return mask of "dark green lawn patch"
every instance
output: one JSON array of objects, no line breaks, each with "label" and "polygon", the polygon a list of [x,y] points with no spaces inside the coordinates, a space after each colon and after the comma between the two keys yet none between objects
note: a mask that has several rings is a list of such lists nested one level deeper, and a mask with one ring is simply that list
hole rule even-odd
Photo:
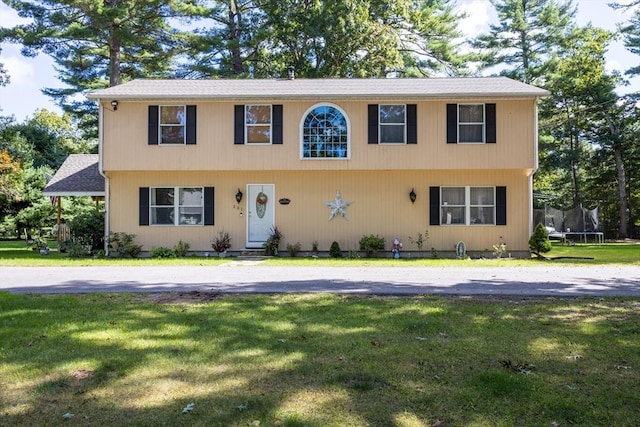
[{"label": "dark green lawn patch", "polygon": [[58,296],[0,294],[0,424],[4,426],[43,425],[358,426],[410,426],[451,425],[479,426],[602,425],[633,426],[640,417],[640,302],[635,299],[545,299],[429,297],[398,298],[325,295],[222,296],[200,292],[192,294],[120,295],[107,294]]}]

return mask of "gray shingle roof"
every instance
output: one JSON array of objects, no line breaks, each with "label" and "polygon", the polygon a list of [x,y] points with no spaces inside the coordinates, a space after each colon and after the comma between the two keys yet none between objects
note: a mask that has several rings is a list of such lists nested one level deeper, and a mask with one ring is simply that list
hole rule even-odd
[{"label": "gray shingle roof", "polygon": [[337,98],[362,99],[404,98],[427,99],[431,98],[516,97],[542,97],[550,95],[548,91],[504,77],[480,77],[478,78],[433,78],[399,79],[213,79],[191,80],[156,80],[140,79],[109,88],[91,92],[87,97],[91,99],[207,99],[230,100],[239,99],[304,99]]},{"label": "gray shingle roof", "polygon": [[98,166],[98,154],[70,154],[43,190],[45,196],[105,196],[105,184],[104,177],[99,173]]}]

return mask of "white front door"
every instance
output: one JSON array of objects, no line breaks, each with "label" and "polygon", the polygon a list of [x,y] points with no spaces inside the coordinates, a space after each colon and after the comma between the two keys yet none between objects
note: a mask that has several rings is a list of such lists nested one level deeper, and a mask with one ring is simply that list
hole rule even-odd
[{"label": "white front door", "polygon": [[272,228],[275,224],[275,186],[272,184],[249,184],[247,187],[246,209],[247,215],[247,237],[246,248],[262,248],[269,236]]}]

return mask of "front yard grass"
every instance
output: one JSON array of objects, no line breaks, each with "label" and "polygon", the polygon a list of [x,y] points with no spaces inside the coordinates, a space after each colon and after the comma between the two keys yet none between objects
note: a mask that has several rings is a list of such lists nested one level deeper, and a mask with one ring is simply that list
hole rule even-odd
[{"label": "front yard grass", "polygon": [[0,294],[0,426],[45,425],[102,425],[291,426],[596,426],[636,426],[640,415],[640,301],[622,298],[536,299],[511,298],[417,297],[408,298],[343,296],[326,294],[294,295],[222,296],[204,293],[142,295],[106,294],[56,296]]}]

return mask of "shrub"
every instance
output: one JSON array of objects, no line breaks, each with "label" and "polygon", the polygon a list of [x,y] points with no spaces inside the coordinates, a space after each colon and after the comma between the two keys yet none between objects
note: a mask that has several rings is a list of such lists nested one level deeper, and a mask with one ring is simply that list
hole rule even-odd
[{"label": "shrub", "polygon": [[493,245],[493,255],[497,258],[501,258],[504,254],[505,253],[507,248],[506,245],[503,240],[501,236],[500,239],[499,243]]},{"label": "shrub", "polygon": [[121,232],[110,232],[108,240],[108,245],[111,253],[118,257],[136,257],[142,252],[142,245],[136,245],[134,242],[135,234],[129,234]]},{"label": "shrub", "polygon": [[284,237],[280,230],[275,226],[271,229],[270,235],[264,245],[263,244],[265,255],[270,256],[278,256],[279,250],[279,246],[280,240]]},{"label": "shrub", "polygon": [[91,255],[91,251],[86,249],[88,248],[77,242],[72,242],[68,243],[67,250],[70,258],[82,258],[87,257]]},{"label": "shrub", "polygon": [[342,251],[337,241],[333,241],[330,247],[329,253],[332,258],[342,258]]},{"label": "shrub", "polygon": [[186,257],[190,247],[189,243],[184,242],[181,240],[173,247],[173,251],[176,257]]},{"label": "shrub", "polygon": [[422,251],[424,243],[428,240],[429,236],[428,229],[427,231],[426,229],[424,234],[420,233],[421,232],[417,233],[417,237],[415,239],[411,236],[409,236],[409,240],[411,243],[416,245],[419,251]]},{"label": "shrub", "polygon": [[538,223],[534,230],[532,235],[529,240],[529,248],[531,252],[537,254],[537,255],[551,251],[551,245],[546,228],[540,223]]},{"label": "shrub", "polygon": [[301,244],[298,242],[294,243],[296,244],[287,244],[287,250],[289,254],[290,257],[294,257],[297,255],[301,248]]},{"label": "shrub", "polygon": [[221,230],[216,237],[212,243],[212,247],[217,253],[221,253],[227,251],[231,246],[231,239],[228,232]]},{"label": "shrub", "polygon": [[385,250],[385,239],[377,235],[367,235],[369,236],[364,236],[360,239],[359,243],[361,251],[365,252],[367,257],[371,257],[378,252]]},{"label": "shrub", "polygon": [[78,214],[70,220],[68,224],[72,234],[74,242],[78,243],[83,246],[91,249],[91,251],[104,249],[104,211],[99,211],[95,209],[89,209]]},{"label": "shrub", "polygon": [[172,249],[164,247],[157,247],[152,249],[151,254],[152,258],[174,258],[175,254]]}]

